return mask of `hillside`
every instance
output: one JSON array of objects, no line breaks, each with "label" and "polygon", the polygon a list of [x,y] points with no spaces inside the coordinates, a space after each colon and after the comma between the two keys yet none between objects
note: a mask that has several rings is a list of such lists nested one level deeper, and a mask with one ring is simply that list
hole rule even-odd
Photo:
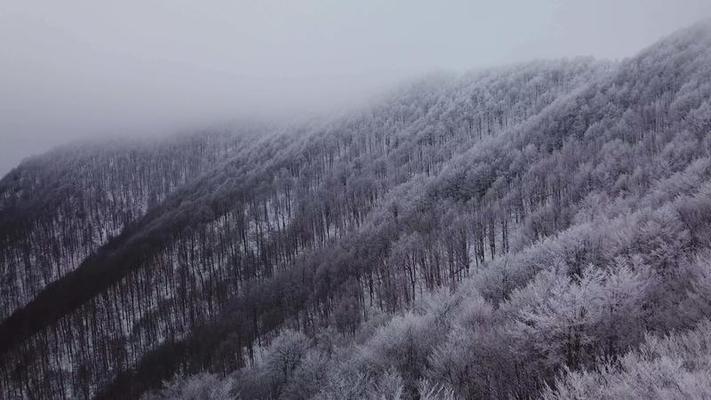
[{"label": "hillside", "polygon": [[[608,393],[644,394],[614,387],[615,377],[643,362],[646,348],[707,339],[696,328],[711,312],[711,230],[711,23],[702,23],[677,33],[617,64],[584,59],[530,63],[451,76],[432,77],[406,86],[369,107],[331,120],[278,129],[250,125],[228,132],[196,134],[159,141],[75,144],[26,161],[0,181],[0,386],[3,398],[136,398],[153,389],[157,397],[320,399],[371,398],[566,398],[595,397],[594,373],[609,381]],[[711,393],[701,381],[698,393]]]}]

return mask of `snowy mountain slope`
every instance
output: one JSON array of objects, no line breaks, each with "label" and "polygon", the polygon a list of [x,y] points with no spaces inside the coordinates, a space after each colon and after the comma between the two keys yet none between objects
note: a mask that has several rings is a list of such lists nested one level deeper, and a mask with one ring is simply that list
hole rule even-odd
[{"label": "snowy mountain slope", "polygon": [[[644,333],[686,329],[705,317],[704,308],[689,306],[711,294],[704,291],[705,263],[697,261],[711,243],[708,190],[711,117],[711,27],[700,24],[669,37],[619,65],[583,60],[534,63],[415,83],[370,108],[321,124],[293,128],[258,141],[237,141],[229,151],[207,152],[188,180],[183,172],[164,189],[136,193],[156,199],[152,207],[139,207],[113,238],[93,234],[76,257],[87,257],[78,265],[51,258],[65,270],[41,282],[26,273],[14,273],[36,285],[0,326],[1,377],[4,397],[23,398],[31,394],[49,398],[133,398],[176,373],[240,371],[225,378],[196,379],[194,385],[221,382],[245,398],[344,398],[343,388],[352,387],[357,398],[368,397],[384,386],[401,387],[401,395],[413,399],[430,388],[468,398],[530,397],[538,393],[564,369],[592,368],[599,357],[615,357],[640,344]],[[34,201],[31,175],[30,162],[5,177],[1,214],[13,221],[6,240],[32,243],[33,211],[17,212],[18,197]],[[156,167],[155,177],[184,166],[158,145],[170,165]],[[108,201],[98,214],[105,220],[129,211]],[[112,174],[96,174],[75,190],[80,193]],[[32,252],[47,253],[31,245],[24,270],[35,268]],[[60,222],[66,215],[60,211],[43,218]],[[121,185],[135,185],[131,172]],[[278,354],[292,354],[288,366]],[[445,287],[453,293],[428,295]],[[101,145],[94,157],[103,161]]]}]

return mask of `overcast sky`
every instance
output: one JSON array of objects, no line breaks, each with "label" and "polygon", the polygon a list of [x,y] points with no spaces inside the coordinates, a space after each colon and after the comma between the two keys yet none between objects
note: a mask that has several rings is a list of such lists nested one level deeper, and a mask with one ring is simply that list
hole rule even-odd
[{"label": "overcast sky", "polygon": [[711,0],[501,0],[439,1],[313,0],[195,1],[180,0],[64,1],[0,0],[0,176],[27,156],[76,138],[126,134],[135,135],[152,134],[209,124],[242,115],[281,115],[291,113],[314,112],[347,104],[401,80],[436,70],[463,70],[533,59],[589,55],[601,58],[628,57],[672,31],[711,15]]}]

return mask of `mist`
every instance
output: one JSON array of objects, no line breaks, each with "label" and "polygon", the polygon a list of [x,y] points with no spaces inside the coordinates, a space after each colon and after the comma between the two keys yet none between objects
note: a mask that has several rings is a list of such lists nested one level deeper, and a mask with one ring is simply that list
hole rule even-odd
[{"label": "mist", "polygon": [[318,115],[357,104],[401,82],[435,70],[459,71],[542,58],[585,56],[613,59],[631,56],[660,37],[711,14],[711,4],[708,0],[492,1],[373,1],[344,2],[311,0],[295,2],[263,1],[221,1],[199,2],[178,0],[141,2],[43,1],[15,1],[0,6],[0,176],[25,158],[71,140],[100,137],[161,135],[246,116],[268,119]]}]

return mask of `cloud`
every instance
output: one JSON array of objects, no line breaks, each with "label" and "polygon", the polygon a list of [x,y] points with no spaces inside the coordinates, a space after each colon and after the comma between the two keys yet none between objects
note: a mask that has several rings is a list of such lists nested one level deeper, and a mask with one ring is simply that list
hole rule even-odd
[{"label": "cloud", "polygon": [[5,172],[26,156],[78,137],[156,134],[244,115],[275,116],[317,112],[348,105],[397,82],[436,69],[461,70],[540,58],[585,55],[616,58],[627,56],[674,30],[711,13],[711,5],[705,0],[602,0],[598,1],[558,0],[387,1],[364,0],[351,2],[319,0],[289,1],[135,1],[110,2],[78,1],[47,1],[19,1],[0,7],[0,174]]}]

